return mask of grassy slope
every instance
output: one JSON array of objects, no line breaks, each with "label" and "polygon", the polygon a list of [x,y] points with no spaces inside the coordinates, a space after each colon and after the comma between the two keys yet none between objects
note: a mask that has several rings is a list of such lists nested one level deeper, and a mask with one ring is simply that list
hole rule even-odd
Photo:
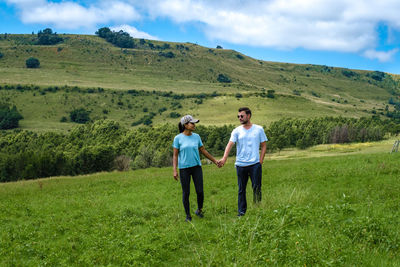
[{"label": "grassy slope", "polygon": [[[54,46],[30,46],[31,35],[12,35],[5,39],[3,34],[0,38],[0,51],[5,55],[0,61],[0,84],[33,84],[41,86],[67,85],[85,87],[99,87],[120,90],[135,89],[142,90],[172,91],[179,93],[211,93],[215,91],[228,95],[204,101],[202,105],[197,105],[187,101],[178,112],[182,114],[191,113],[201,117],[204,124],[223,124],[236,122],[234,116],[238,106],[248,105],[254,108],[254,121],[264,125],[283,117],[299,117],[306,118],[324,115],[357,117],[369,115],[372,109],[383,110],[390,96],[386,89],[367,76],[365,71],[354,71],[357,75],[352,78],[345,77],[342,73],[342,69],[323,66],[290,64],[261,61],[250,58],[231,50],[211,49],[188,43],[182,44],[188,49],[178,49],[175,43],[169,43],[171,48],[162,52],[172,51],[175,55],[174,59],[159,56],[159,50],[141,49],[119,49],[95,36],[67,35],[64,43]],[[22,127],[28,129],[68,129],[71,125],[59,123],[60,118],[68,113],[73,103],[68,103],[65,108],[59,106],[59,102],[54,99],[27,101],[30,95],[15,96],[9,97],[23,112],[25,119],[21,123]],[[138,117],[145,115],[141,107],[130,111],[120,107],[111,107],[109,118],[116,118],[129,126]],[[246,97],[247,93],[262,92],[262,89],[268,90],[273,89],[280,96],[273,100],[265,98]],[[152,96],[145,99],[137,99],[132,101],[153,107],[167,105],[164,100],[156,101]],[[41,60],[41,69],[25,69],[25,60],[31,55]],[[84,104],[92,109],[94,117],[103,117],[101,104],[94,102],[88,102]],[[176,121],[168,116],[172,109],[153,119],[155,124],[171,121]],[[220,84],[216,79],[219,73],[224,73],[232,77],[232,84]],[[239,100],[234,97],[236,93],[242,93],[245,97]],[[301,91],[301,96],[293,96],[293,90]],[[313,92],[319,94],[320,98],[313,96]],[[157,45],[166,43],[153,41]],[[331,100],[339,100],[340,104]],[[104,103],[108,101],[99,99]]]},{"label": "grassy slope", "polygon": [[[374,153],[326,157],[283,160],[270,159],[264,164],[263,199],[259,206],[252,205],[250,185],[248,189],[249,207],[248,214],[239,220],[235,217],[237,188],[234,169],[231,163],[221,169],[211,166],[204,166],[205,184],[205,205],[206,217],[201,220],[194,218],[193,224],[185,224],[180,185],[171,178],[171,168],[141,170],[123,173],[104,173],[73,178],[65,177],[4,184],[0,184],[0,222],[2,229],[0,236],[0,265],[30,266],[35,265],[138,265],[245,265],[252,266],[256,264],[303,265],[331,265],[394,266],[398,263],[400,234],[398,226],[400,222],[399,203],[399,154]],[[191,199],[192,209],[195,210],[195,195],[192,190]]]}]

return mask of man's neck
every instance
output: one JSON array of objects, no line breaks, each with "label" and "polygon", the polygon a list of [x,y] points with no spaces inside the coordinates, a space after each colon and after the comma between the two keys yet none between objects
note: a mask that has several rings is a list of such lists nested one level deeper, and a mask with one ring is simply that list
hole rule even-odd
[{"label": "man's neck", "polygon": [[243,124],[243,127],[247,130],[251,128],[252,127],[252,123],[250,121],[245,124]]}]

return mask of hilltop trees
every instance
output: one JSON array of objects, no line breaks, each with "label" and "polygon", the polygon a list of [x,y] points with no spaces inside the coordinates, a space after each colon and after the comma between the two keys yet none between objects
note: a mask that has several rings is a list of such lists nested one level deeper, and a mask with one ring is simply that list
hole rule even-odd
[{"label": "hilltop trees", "polygon": [[37,44],[40,45],[54,45],[59,43],[63,41],[63,38],[57,35],[57,33],[53,33],[53,31],[49,28],[47,28],[42,31],[39,31],[37,35],[38,39]]},{"label": "hilltop trees", "polygon": [[112,31],[107,27],[103,27],[96,31],[95,34],[120,48],[132,48],[136,47],[134,40],[128,33],[121,30],[117,32],[113,31]]}]

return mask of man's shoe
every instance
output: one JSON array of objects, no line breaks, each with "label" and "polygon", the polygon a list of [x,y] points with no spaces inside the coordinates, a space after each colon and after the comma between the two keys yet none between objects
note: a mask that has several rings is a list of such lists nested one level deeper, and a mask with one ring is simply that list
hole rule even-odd
[{"label": "man's shoe", "polygon": [[198,217],[203,218],[204,216],[204,214],[202,210],[196,210],[195,213]]},{"label": "man's shoe", "polygon": [[237,215],[237,217],[241,217],[245,215],[245,213],[239,212]]},{"label": "man's shoe", "polygon": [[192,217],[188,216],[187,216],[185,220],[187,222],[191,222],[192,221]]}]

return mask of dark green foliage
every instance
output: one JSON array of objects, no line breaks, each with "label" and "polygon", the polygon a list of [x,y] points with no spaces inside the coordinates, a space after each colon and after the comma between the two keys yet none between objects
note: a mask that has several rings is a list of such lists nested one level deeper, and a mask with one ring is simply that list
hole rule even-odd
[{"label": "dark green foliage", "polygon": [[236,93],[235,96],[237,98],[241,98],[244,96],[240,93]]},{"label": "dark green foliage", "polygon": [[37,58],[31,57],[27,59],[26,62],[26,67],[29,68],[39,68],[40,64],[40,62]]},{"label": "dark green foliage", "polygon": [[222,83],[228,83],[232,82],[231,78],[228,75],[224,74],[219,74],[217,78],[217,82],[218,81]]},{"label": "dark green foliage", "polygon": [[[109,120],[105,120],[76,126],[69,134],[51,133],[40,134],[21,130],[0,132],[0,180],[4,182],[16,180],[58,175],[73,175],[103,171],[111,171],[115,166],[115,159],[119,156],[124,155],[126,160],[132,159],[132,167],[137,168],[167,166],[171,164],[172,152],[171,146],[173,137],[179,133],[177,125],[164,125],[160,127],[142,127],[129,130],[122,127],[117,123]],[[266,131],[269,151],[289,147],[306,148],[313,145],[331,143],[361,142],[382,140],[385,133],[400,134],[400,125],[390,120],[381,120],[375,117],[357,119],[328,117],[307,120],[293,119],[285,119],[272,123]],[[206,149],[216,157],[221,156],[229,139],[234,126],[211,126],[207,127],[200,125],[195,130],[201,137]],[[153,117],[155,113],[151,113],[142,119],[139,124],[147,124]],[[235,155],[235,148],[231,150],[231,155]]]},{"label": "dark green foliage", "polygon": [[173,118],[177,118],[181,117],[181,114],[176,112],[171,112],[169,116],[169,117]]},{"label": "dark green foliage", "polygon": [[139,124],[147,125],[147,126],[152,124],[152,120],[156,115],[156,113],[152,112],[150,112],[150,113],[144,116],[138,120],[132,123],[131,125],[134,126],[141,125]]},{"label": "dark green foliage", "polygon": [[294,95],[301,96],[301,91],[299,90],[294,89],[293,92]]},{"label": "dark green foliage", "polygon": [[96,31],[96,35],[104,39],[118,47],[123,48],[135,48],[136,46],[134,40],[128,33],[121,30],[117,32],[113,31],[112,31],[107,27],[103,27]]},{"label": "dark green foliage", "polygon": [[72,122],[81,123],[83,124],[89,121],[90,121],[90,116],[89,118],[90,112],[82,108],[78,109],[76,109],[70,112],[70,118]]},{"label": "dark green foliage", "polygon": [[1,51],[0,54],[0,59],[4,57],[4,55]]},{"label": "dark green foliage", "polygon": [[387,75],[383,72],[377,71],[373,71],[375,72],[368,73],[367,76],[372,78],[373,79],[377,81],[383,81],[383,80],[386,76]]},{"label": "dark green foliage", "polygon": [[297,147],[302,149],[320,144],[377,141],[383,139],[385,133],[395,134],[400,131],[400,127],[394,127],[395,123],[388,120],[383,121],[376,117],[356,119],[352,118],[332,117],[319,118],[303,120],[299,119],[282,119],[276,122],[272,123],[267,131],[267,135],[270,139],[269,148],[274,149],[281,149],[287,147]]},{"label": "dark green foliage", "polygon": [[316,97],[320,98],[321,96],[321,94],[317,92],[313,91],[311,91],[311,94]]},{"label": "dark green foliage", "polygon": [[38,39],[37,44],[40,45],[54,45],[59,43],[63,41],[63,38],[57,35],[57,33],[53,33],[53,31],[49,28],[47,28],[42,31],[39,31],[37,35]]},{"label": "dark green foliage", "polygon": [[85,146],[77,153],[73,159],[73,165],[72,170],[78,174],[85,174],[95,172],[106,171],[110,171],[113,166],[115,155],[115,150],[112,146],[99,144],[95,146]]},{"label": "dark green foliage", "polygon": [[0,129],[3,130],[18,128],[19,124],[19,120],[23,119],[23,117],[18,111],[16,107],[14,105],[11,109],[9,105],[0,103]]},{"label": "dark green foliage", "polygon": [[238,54],[236,56],[238,59],[243,60],[244,58],[242,55]]},{"label": "dark green foliage", "polygon": [[350,70],[344,69],[343,68],[342,73],[343,75],[349,78],[351,78],[355,76],[359,76],[358,75],[357,73]]},{"label": "dark green foliage", "polygon": [[265,95],[269,98],[275,98],[275,90],[267,90],[267,95]]},{"label": "dark green foliage", "polygon": [[176,55],[172,52],[170,51],[166,53],[162,52],[159,53],[159,56],[162,56],[168,58],[174,58],[175,56]]},{"label": "dark green foliage", "polygon": [[223,47],[219,45],[217,45],[216,49],[223,49]]}]

